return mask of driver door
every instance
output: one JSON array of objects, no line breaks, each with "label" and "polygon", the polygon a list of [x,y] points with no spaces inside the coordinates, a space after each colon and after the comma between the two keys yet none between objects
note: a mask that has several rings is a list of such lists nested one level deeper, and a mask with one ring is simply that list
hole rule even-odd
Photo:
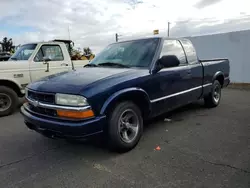
[{"label": "driver door", "polygon": [[[70,70],[69,69],[68,61],[67,63],[64,59],[64,58],[61,46],[58,44],[43,44],[37,52],[30,64],[30,70],[31,80],[32,82],[44,77],[54,74],[62,72]],[[45,64],[44,63],[43,57],[49,57],[50,61],[48,61],[49,65],[49,71],[47,71],[47,65]]]},{"label": "driver door", "polygon": [[152,83],[147,83],[150,88],[151,93],[149,93],[152,99],[151,102],[154,109],[155,114],[153,115],[158,115],[186,104],[189,102],[189,98],[187,97],[189,92],[188,92],[191,86],[190,84],[191,80],[190,69],[187,63],[186,56],[181,44],[178,40],[172,40],[168,39],[164,41],[160,57],[168,55],[174,55],[180,60],[180,65],[175,67],[163,68],[158,72],[152,76]]}]

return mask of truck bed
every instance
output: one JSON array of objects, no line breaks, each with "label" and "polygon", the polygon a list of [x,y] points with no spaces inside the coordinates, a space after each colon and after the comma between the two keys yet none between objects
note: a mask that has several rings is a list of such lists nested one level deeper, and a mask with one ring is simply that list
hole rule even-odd
[{"label": "truck bed", "polygon": [[203,68],[204,82],[202,83],[206,84],[211,83],[216,75],[222,75],[224,79],[223,82],[223,86],[229,84],[229,77],[230,67],[229,60],[224,58],[219,58],[221,59],[213,59],[199,60],[202,65],[203,65]]}]

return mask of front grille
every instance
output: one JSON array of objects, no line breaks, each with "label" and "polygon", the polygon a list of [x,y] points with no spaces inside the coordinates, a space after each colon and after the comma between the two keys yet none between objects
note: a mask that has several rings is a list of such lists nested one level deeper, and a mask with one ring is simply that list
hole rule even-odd
[{"label": "front grille", "polygon": [[[36,101],[43,103],[51,104],[55,104],[55,95],[53,94],[44,93],[28,90],[27,96],[29,100]],[[47,116],[56,117],[57,115],[57,114],[56,110],[52,109],[49,109],[38,106],[34,106],[31,101],[28,105],[29,110],[37,114],[45,115]]]},{"label": "front grille", "polygon": [[54,94],[40,93],[32,91],[29,90],[28,93],[28,97],[29,99],[37,101],[46,103],[53,104],[55,103],[55,96]]},{"label": "front grille", "polygon": [[48,109],[40,107],[36,107],[30,104],[28,104],[29,111],[30,109],[32,112],[48,116],[56,117],[57,115],[57,114],[56,110],[52,109]]}]

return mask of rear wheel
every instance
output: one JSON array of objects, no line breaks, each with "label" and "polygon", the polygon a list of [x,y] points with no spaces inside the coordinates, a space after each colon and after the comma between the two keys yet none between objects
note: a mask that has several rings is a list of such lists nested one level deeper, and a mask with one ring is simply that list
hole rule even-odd
[{"label": "rear wheel", "polygon": [[6,116],[12,114],[15,110],[17,106],[18,102],[18,97],[15,91],[10,88],[4,86],[0,86],[0,116]]},{"label": "rear wheel", "polygon": [[143,129],[143,121],[140,109],[133,103],[128,101],[117,104],[114,109],[110,112],[109,117],[108,133],[109,145],[112,150],[120,152],[125,152],[130,150],[134,148],[138,143],[142,135]]},{"label": "rear wheel", "polygon": [[215,80],[213,84],[211,93],[208,96],[204,98],[205,106],[209,107],[210,108],[218,106],[220,102],[221,98],[221,85],[218,80]]}]

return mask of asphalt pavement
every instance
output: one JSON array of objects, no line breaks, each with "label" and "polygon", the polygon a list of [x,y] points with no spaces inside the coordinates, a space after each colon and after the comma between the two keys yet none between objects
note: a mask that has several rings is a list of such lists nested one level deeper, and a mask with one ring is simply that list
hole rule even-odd
[{"label": "asphalt pavement", "polygon": [[[61,140],[53,140],[45,138],[34,132],[27,129],[24,124],[21,116],[18,112],[11,116],[0,118],[0,188],[15,187],[27,188],[32,187],[40,188],[49,187],[53,188],[62,187],[83,188],[94,187],[121,188],[125,187],[158,188],[178,188],[182,187],[189,188],[214,188],[221,187],[250,188],[250,91],[224,89],[220,106],[212,109],[207,109],[203,107],[201,102],[187,106],[178,110],[155,119],[147,124],[142,138],[138,146],[133,150],[124,154],[118,154],[110,152],[99,144],[95,142],[81,143],[71,143]],[[155,150],[158,145],[160,150]]]}]

